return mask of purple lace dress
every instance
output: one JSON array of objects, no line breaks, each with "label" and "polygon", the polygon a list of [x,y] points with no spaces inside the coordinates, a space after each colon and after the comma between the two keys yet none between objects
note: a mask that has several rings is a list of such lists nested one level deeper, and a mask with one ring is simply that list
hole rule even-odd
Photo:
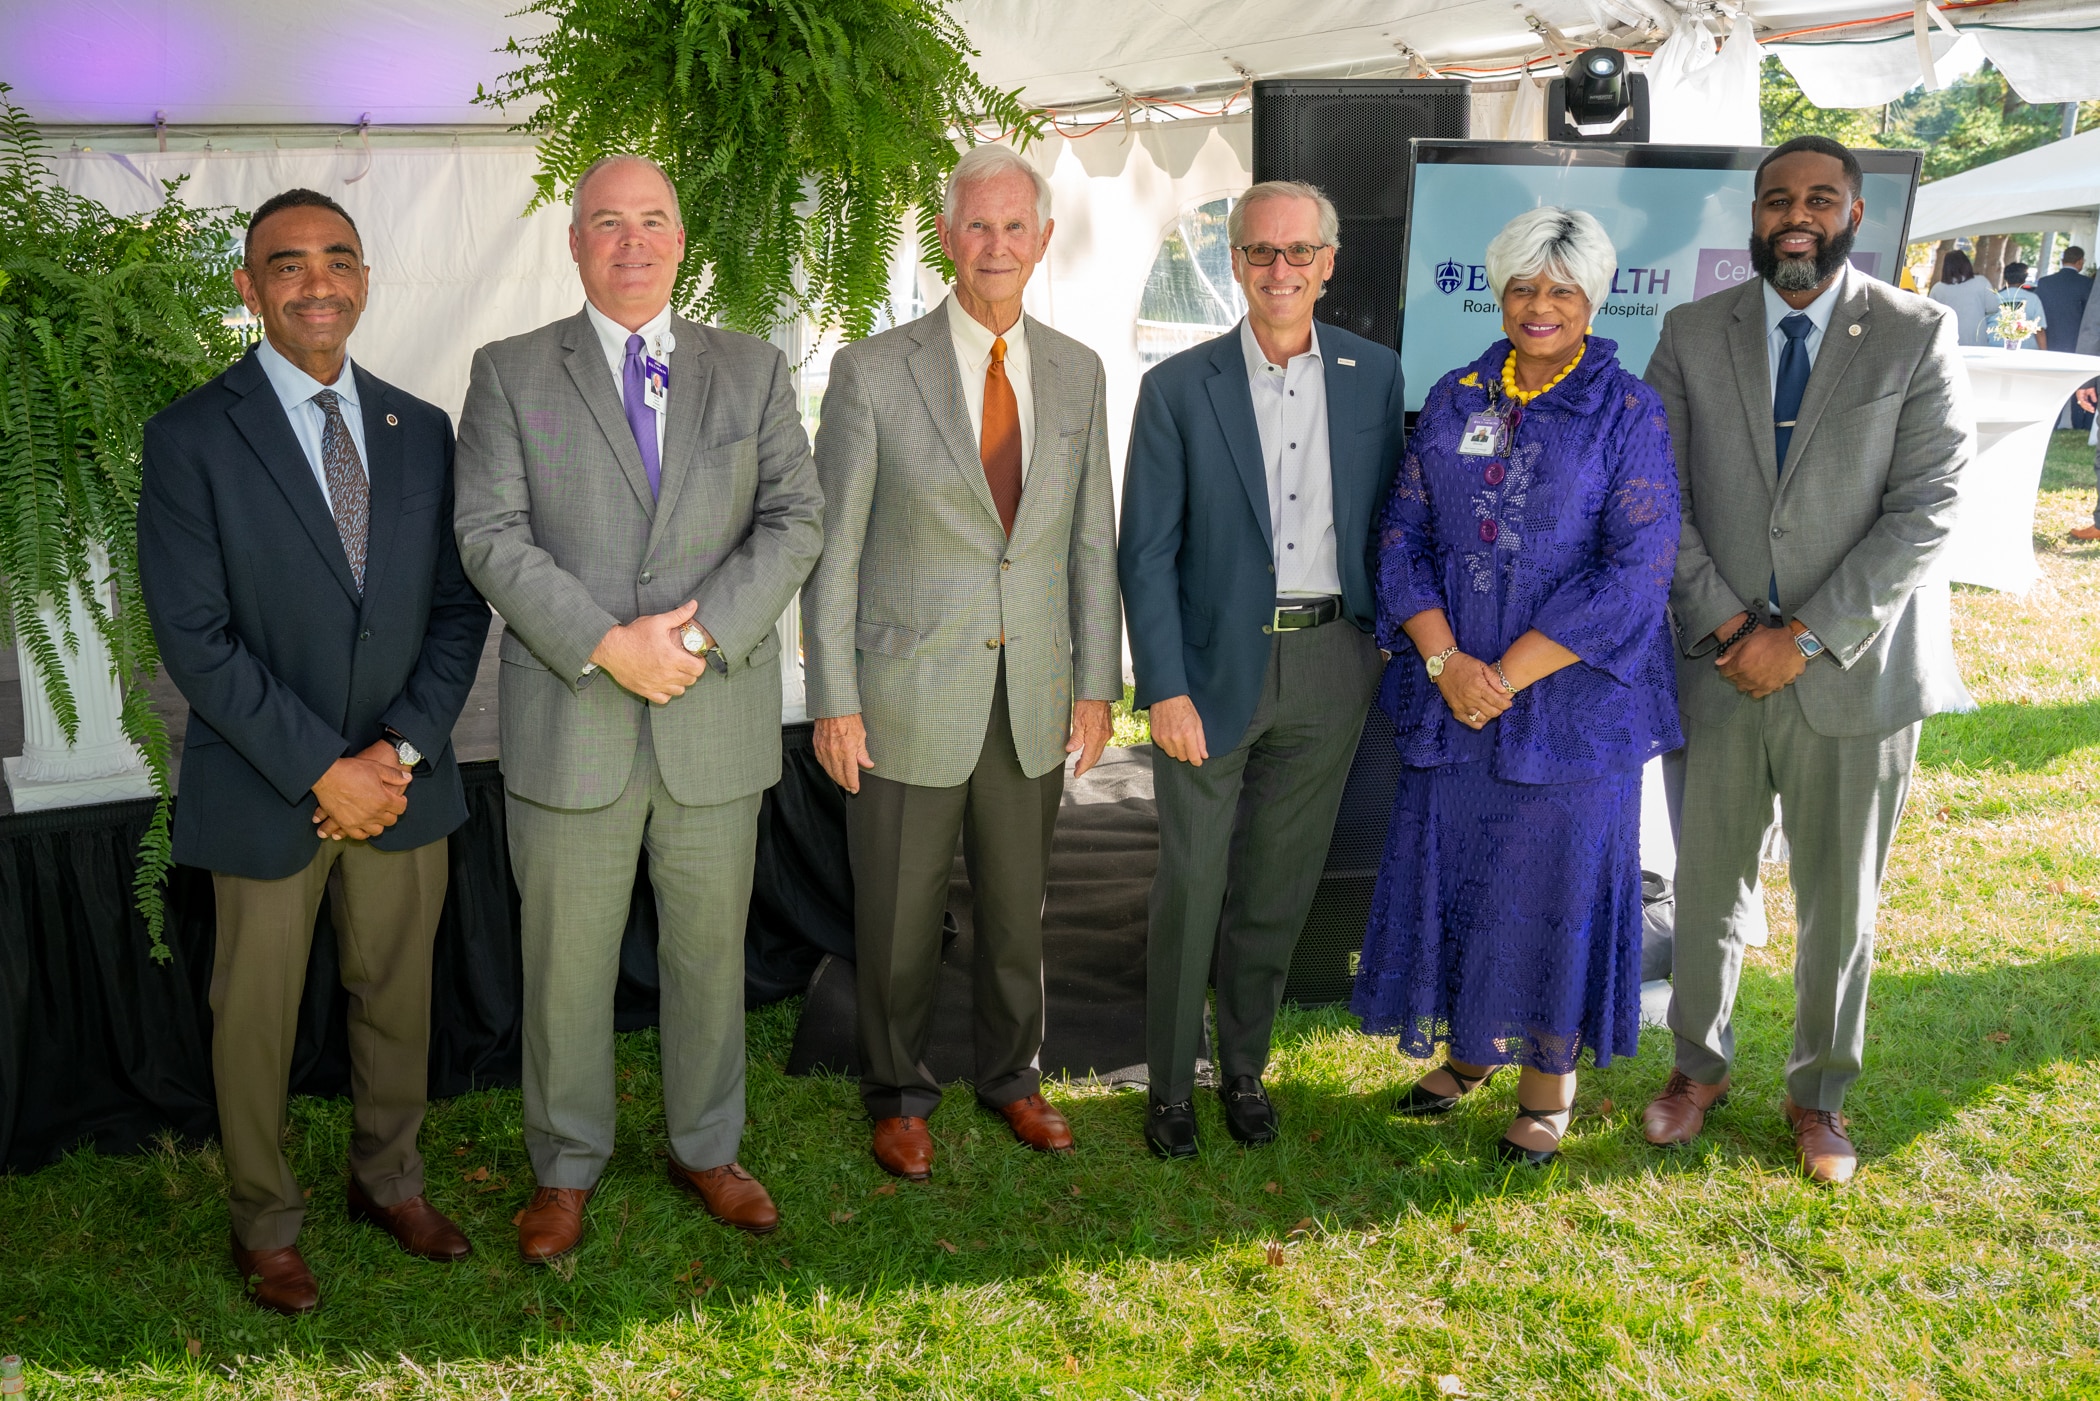
[{"label": "purple lace dress", "polygon": [[[1655,392],[1618,365],[1613,341],[1591,336],[1581,364],[1561,383],[1517,413],[1513,442],[1494,458],[1458,454],[1468,416],[1486,409],[1511,346],[1502,339],[1471,367],[1449,374],[1429,393],[1383,518],[1377,567],[1379,644],[1394,653],[1378,701],[1394,721],[1404,766],[1351,1004],[1369,1033],[1397,1033],[1402,1051],[1419,1059],[1444,1042],[1458,1061],[1569,1073],[1586,1046],[1599,1066],[1638,1049],[1640,920],[1639,777],[1648,758],[1680,746],[1667,602],[1679,535],[1678,486],[1664,409]],[[1425,608],[1444,608],[1462,651],[1490,661],[1534,627],[1581,658],[1522,691],[1504,715],[1476,733],[1453,717],[1400,625]]]}]

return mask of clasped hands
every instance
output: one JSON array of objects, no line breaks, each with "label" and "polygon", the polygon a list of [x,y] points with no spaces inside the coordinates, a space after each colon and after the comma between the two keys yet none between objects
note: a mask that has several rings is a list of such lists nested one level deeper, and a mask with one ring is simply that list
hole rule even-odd
[{"label": "clasped hands", "polygon": [[[861,771],[875,768],[868,751],[863,716],[856,714],[816,719],[813,729],[813,743],[819,762],[829,777],[850,794],[859,794]],[[1084,775],[1097,763],[1112,733],[1111,709],[1108,701],[1083,699],[1074,702],[1066,752],[1080,754],[1073,777]]]},{"label": "clasped hands", "polygon": [[[1759,626],[1714,660],[1717,670],[1742,694],[1762,700],[1795,681],[1807,667],[1790,628]],[[1715,629],[1713,636],[1724,644],[1749,618],[1748,612],[1739,613]]]},{"label": "clasped hands", "polygon": [[[588,658],[626,691],[661,706],[681,695],[701,678],[707,667],[706,657],[686,650],[680,634],[697,613],[697,602],[689,601],[666,613],[643,616],[608,631]],[[711,647],[715,639],[709,634],[706,644]]]},{"label": "clasped hands", "polygon": [[1447,658],[1440,675],[1433,681],[1457,721],[1477,731],[1506,711],[1514,701],[1514,694],[1504,688],[1492,664],[1460,651]]},{"label": "clasped hands", "polygon": [[378,836],[405,814],[411,771],[401,764],[394,746],[383,738],[356,754],[335,760],[311,789],[318,803],[312,817],[318,839],[363,840]]}]

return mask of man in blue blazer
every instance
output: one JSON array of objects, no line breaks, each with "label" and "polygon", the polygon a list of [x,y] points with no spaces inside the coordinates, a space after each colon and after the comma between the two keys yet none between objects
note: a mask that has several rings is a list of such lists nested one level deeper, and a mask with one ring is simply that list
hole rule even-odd
[{"label": "man in blue blazer", "polygon": [[470,1253],[464,1235],[425,1201],[418,1137],[426,1095],[432,945],[448,881],[447,838],[466,815],[450,734],[474,679],[491,615],[462,571],[453,535],[453,435],[445,414],[349,364],[345,346],[365,303],[370,277],[351,218],[327,196],[296,189],[267,200],[252,217],[237,285],[265,338],[236,365],[146,423],[138,540],[143,595],[166,669],[191,706],[174,821],[175,859],[213,871],[218,928],[212,977],[213,1063],[236,1267],[258,1305],[288,1314],[316,1307],[319,1289],[296,1247],[305,1198],[282,1153],[287,1085],[312,930],[323,893],[330,895],[350,1013],[353,1107],[346,1208],[424,1258],[454,1260]]},{"label": "man in blue blazer", "polygon": [[1150,902],[1147,1021],[1151,1100],[1145,1137],[1163,1158],[1195,1155],[1194,1070],[1214,949],[1219,1086],[1229,1132],[1248,1145],[1273,1140],[1278,1123],[1261,1081],[1290,958],[1315,893],[1352,757],[1385,660],[1372,638],[1376,600],[1368,560],[1376,519],[1404,448],[1402,373],[1394,350],[1313,320],[1337,253],[1337,211],[1321,192],[1299,181],[1253,185],[1228,216],[1234,270],[1250,309],[1234,331],[1161,362],[1142,380],[1124,486],[1118,565],[1136,674],[1136,704],[1150,708],[1161,850]]}]

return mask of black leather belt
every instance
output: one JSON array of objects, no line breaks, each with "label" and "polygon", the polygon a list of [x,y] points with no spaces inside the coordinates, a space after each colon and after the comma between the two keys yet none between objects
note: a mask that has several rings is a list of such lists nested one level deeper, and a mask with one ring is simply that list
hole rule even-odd
[{"label": "black leather belt", "polygon": [[1318,599],[1279,600],[1274,610],[1272,623],[1264,632],[1281,632],[1308,629],[1335,621],[1342,616],[1341,600],[1333,595]]}]

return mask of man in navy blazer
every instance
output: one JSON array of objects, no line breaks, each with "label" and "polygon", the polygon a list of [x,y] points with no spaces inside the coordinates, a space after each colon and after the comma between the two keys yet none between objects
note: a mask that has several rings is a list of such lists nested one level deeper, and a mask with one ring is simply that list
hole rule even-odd
[{"label": "man in navy blazer", "polygon": [[1150,900],[1147,1031],[1151,1100],[1145,1136],[1156,1154],[1177,1159],[1197,1152],[1192,1090],[1214,948],[1218,1082],[1229,1132],[1247,1145],[1273,1140],[1278,1120],[1262,1084],[1273,1024],[1293,950],[1315,894],[1348,771],[1385,660],[1372,638],[1376,602],[1368,558],[1377,516],[1403,451],[1402,375],[1395,351],[1313,319],[1337,254],[1337,211],[1321,192],[1298,181],[1253,185],[1228,216],[1234,270],[1250,309],[1235,330],[1156,365],[1142,381],[1123,491],[1119,568],[1136,676],[1136,704],[1150,708],[1161,857]]},{"label": "man in navy blazer", "polygon": [[305,1198],[282,1153],[287,1083],[307,958],[320,899],[329,894],[348,997],[354,1109],[346,1192],[349,1215],[384,1228],[410,1253],[447,1261],[470,1253],[465,1237],[425,1200],[418,1138],[426,1094],[432,945],[448,879],[447,838],[466,815],[450,734],[473,681],[491,616],[462,570],[453,535],[452,430],[444,413],[349,364],[345,349],[370,284],[354,223],[332,199],[299,189],[269,199],[252,217],[236,286],[265,329],[264,341],[224,373],[147,423],[138,536],[143,595],[166,669],[191,706],[174,821],[175,859],[213,871],[218,929],[211,987],[214,1071],[236,1267],[259,1305],[289,1314],[315,1308],[319,1289],[296,1247]]}]

